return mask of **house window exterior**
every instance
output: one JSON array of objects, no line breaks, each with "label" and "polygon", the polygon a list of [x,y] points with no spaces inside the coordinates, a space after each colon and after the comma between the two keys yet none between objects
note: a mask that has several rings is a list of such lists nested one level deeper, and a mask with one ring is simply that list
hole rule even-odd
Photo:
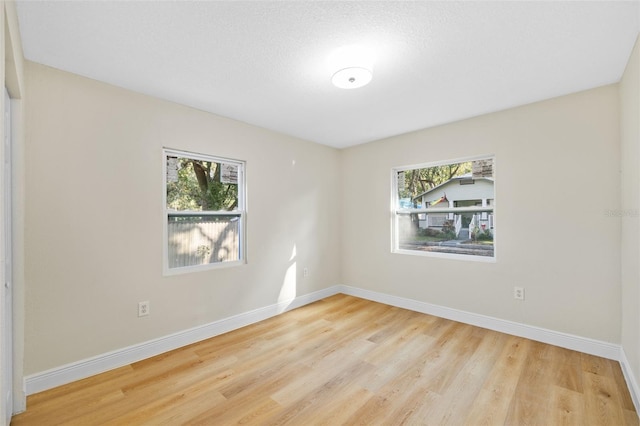
[{"label": "house window exterior", "polygon": [[168,149],[163,149],[164,164],[164,273],[167,275],[241,264],[245,263],[245,223],[246,219],[245,204],[245,163],[239,160]]},{"label": "house window exterior", "polygon": [[494,261],[496,257],[495,184],[495,157],[486,156],[392,168],[392,252],[397,253],[485,261]]}]

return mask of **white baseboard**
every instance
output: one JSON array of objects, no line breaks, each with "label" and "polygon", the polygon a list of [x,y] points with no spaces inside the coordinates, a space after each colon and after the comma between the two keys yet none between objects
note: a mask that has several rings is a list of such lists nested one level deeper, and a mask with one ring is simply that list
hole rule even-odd
[{"label": "white baseboard", "polygon": [[25,377],[25,392],[29,395],[69,383],[120,367],[225,333],[269,318],[288,311],[339,293],[339,287],[336,286],[300,296],[288,301],[281,302],[190,329],[149,341],[55,368]]},{"label": "white baseboard", "polygon": [[25,389],[27,396],[36,393],[120,367],[246,326],[336,294],[341,293],[418,312],[424,313],[562,347],[621,362],[622,368],[637,409],[640,394],[623,351],[619,345],[568,334],[441,306],[419,301],[343,285],[337,285],[284,302],[271,305],[180,332],[87,359],[65,365],[25,377]]},{"label": "white baseboard", "polygon": [[640,387],[639,387],[623,348],[620,348],[620,362],[622,371],[626,382],[637,413],[640,413]]},{"label": "white baseboard", "polygon": [[432,315],[484,328],[541,342],[613,360],[620,361],[620,349],[619,345],[523,324],[437,305],[348,286],[341,285],[338,290],[342,293],[385,304]]}]

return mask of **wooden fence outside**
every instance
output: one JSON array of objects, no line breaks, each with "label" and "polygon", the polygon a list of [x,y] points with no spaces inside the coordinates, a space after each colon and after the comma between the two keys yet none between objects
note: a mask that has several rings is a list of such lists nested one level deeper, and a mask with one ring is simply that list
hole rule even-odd
[{"label": "wooden fence outside", "polygon": [[169,268],[190,266],[238,260],[240,259],[240,233],[239,227],[240,221],[237,216],[214,217],[205,217],[183,217],[177,221],[170,220],[168,224],[168,258]]}]

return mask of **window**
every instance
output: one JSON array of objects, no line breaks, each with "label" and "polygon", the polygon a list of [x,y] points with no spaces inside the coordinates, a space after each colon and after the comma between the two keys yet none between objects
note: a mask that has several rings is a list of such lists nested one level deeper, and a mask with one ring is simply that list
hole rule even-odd
[{"label": "window", "polygon": [[494,157],[482,157],[396,168],[392,169],[392,252],[397,253],[491,261],[495,258],[495,200]]},{"label": "window", "polygon": [[245,189],[244,176],[245,162],[206,155],[164,149],[165,240],[164,249],[164,268],[166,274],[245,263]]}]

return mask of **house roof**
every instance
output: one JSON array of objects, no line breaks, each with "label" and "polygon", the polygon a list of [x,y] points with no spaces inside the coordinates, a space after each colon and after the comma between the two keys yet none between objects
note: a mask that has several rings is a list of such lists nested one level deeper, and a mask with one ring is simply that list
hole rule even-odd
[{"label": "house roof", "polygon": [[437,191],[443,187],[453,182],[458,181],[465,179],[471,179],[471,177],[474,181],[481,180],[488,181],[492,183],[495,182],[493,178],[484,177],[480,177],[472,178],[472,173],[468,173],[458,176],[454,176],[454,177],[424,192],[419,194],[412,198],[412,200],[415,200],[426,195]]}]

